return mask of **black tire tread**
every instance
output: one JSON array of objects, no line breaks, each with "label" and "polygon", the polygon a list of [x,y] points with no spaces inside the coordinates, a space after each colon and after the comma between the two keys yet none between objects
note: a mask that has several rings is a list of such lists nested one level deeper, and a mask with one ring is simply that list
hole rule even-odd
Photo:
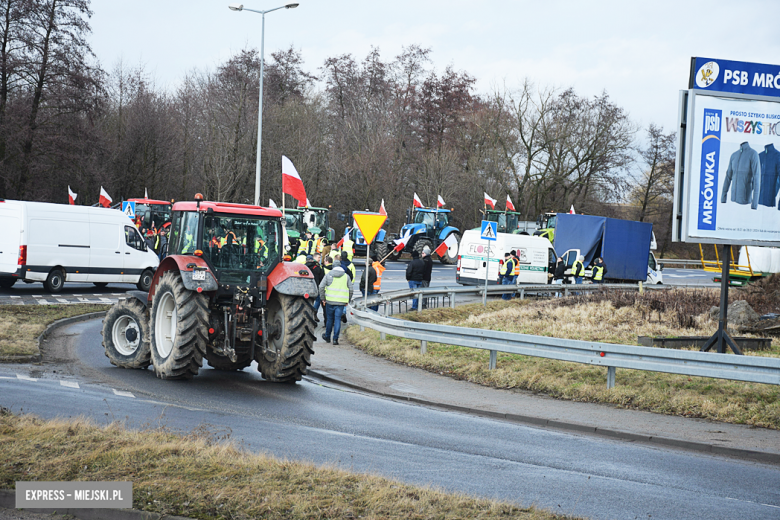
[{"label": "black tire tread", "polygon": [[[102,342],[105,353],[112,365],[122,368],[135,369],[146,369],[151,363],[151,352],[149,320],[145,308],[141,302],[134,298],[127,298],[119,301],[108,310],[103,321]],[[123,356],[116,349],[113,343],[112,328],[115,321],[120,317],[127,314],[131,315],[138,324],[141,334],[140,346],[132,356]]]},{"label": "black tire tread", "polygon": [[314,353],[313,346],[315,339],[315,315],[313,307],[309,300],[299,296],[292,296],[276,293],[273,297],[278,299],[281,309],[285,316],[285,329],[283,333],[284,340],[280,353],[273,362],[267,361],[261,352],[257,357],[258,368],[264,379],[274,382],[296,382],[302,379],[311,363],[310,359]]},{"label": "black tire tread", "polygon": [[206,296],[185,288],[178,272],[168,271],[160,278],[156,289],[151,312],[152,321],[156,315],[156,307],[162,294],[167,291],[172,291],[177,308],[177,325],[176,340],[168,357],[163,359],[156,351],[154,333],[154,324],[151,325],[152,335],[152,357],[155,373],[160,379],[190,379],[197,375],[206,353],[208,322],[209,315],[208,306],[208,300]]}]

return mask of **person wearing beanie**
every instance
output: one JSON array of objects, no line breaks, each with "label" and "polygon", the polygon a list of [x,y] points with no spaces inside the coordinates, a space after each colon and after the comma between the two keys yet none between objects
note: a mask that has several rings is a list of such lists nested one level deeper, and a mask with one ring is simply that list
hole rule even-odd
[{"label": "person wearing beanie", "polygon": [[[422,258],[424,265],[423,278],[422,283],[422,287],[429,287],[432,277],[433,260],[432,260],[430,247],[426,245],[423,249]],[[427,299],[423,299],[423,309],[427,308]]]},{"label": "person wearing beanie", "polygon": [[354,265],[350,259],[347,251],[341,251],[341,266],[349,277],[351,284],[355,279],[356,275],[356,271]]},{"label": "person wearing beanie", "polygon": [[[406,277],[410,289],[414,289],[422,287],[422,283],[424,278],[424,272],[425,266],[424,262],[417,251],[412,251],[412,260],[408,265],[406,271]],[[418,299],[413,299],[412,310],[417,310],[418,304]]]}]

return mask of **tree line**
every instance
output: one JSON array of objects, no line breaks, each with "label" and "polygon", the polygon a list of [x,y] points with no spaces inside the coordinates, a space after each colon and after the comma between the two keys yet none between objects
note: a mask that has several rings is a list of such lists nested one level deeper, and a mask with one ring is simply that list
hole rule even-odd
[{"label": "tree line", "polygon": [[[573,89],[540,88],[528,80],[518,88],[500,87],[489,93],[476,93],[474,76],[450,66],[438,71],[432,64],[431,50],[412,44],[390,60],[374,48],[363,58],[348,54],[327,58],[312,74],[305,69],[303,56],[294,47],[271,53],[265,65],[261,202],[272,198],[281,206],[281,155],[289,157],[300,172],[313,205],[331,207],[334,213],[377,208],[384,198],[392,230],[400,227],[415,191],[428,206],[441,194],[461,229],[472,227],[480,221],[484,191],[498,200],[501,209],[507,193],[528,221],[547,211],[567,211],[572,204],[578,212],[652,221],[662,246],[668,246],[676,138],[655,125],[642,129],[605,92],[594,97],[581,96]],[[108,71],[97,65],[89,43],[89,0],[0,0],[0,197],[67,203],[67,185],[79,194],[78,203],[96,203],[102,185],[115,200],[142,196],[146,188],[153,199],[188,199],[200,191],[209,199],[249,203],[254,198],[260,58],[256,49],[244,49],[212,69],[188,72],[173,89],[160,89],[142,67],[119,62]]]}]

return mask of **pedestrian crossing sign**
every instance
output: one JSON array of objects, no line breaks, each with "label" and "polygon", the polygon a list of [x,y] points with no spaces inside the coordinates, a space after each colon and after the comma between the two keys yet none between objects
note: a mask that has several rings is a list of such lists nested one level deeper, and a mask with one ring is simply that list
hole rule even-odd
[{"label": "pedestrian crossing sign", "polygon": [[135,201],[122,201],[122,210],[125,215],[131,219],[135,219]]},{"label": "pedestrian crossing sign", "polygon": [[493,241],[497,241],[497,222],[483,220],[481,223],[481,238],[485,240]]}]

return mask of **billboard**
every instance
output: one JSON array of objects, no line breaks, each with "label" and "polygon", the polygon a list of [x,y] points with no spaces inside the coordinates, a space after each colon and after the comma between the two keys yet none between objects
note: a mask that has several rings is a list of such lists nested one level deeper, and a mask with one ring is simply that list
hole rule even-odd
[{"label": "billboard", "polygon": [[[675,215],[673,236],[675,240],[740,245],[780,245],[780,97],[750,93],[752,78],[761,76],[762,88],[766,88],[766,79],[772,72],[764,72],[766,66],[740,67],[731,62],[710,61],[692,66],[692,84],[704,83],[709,89],[695,88],[681,93],[680,123],[681,131],[678,147],[674,208]],[[732,78],[737,77],[740,84],[743,80],[743,71],[748,77],[741,93],[728,90],[735,86]],[[722,82],[727,71],[730,83]]]}]

